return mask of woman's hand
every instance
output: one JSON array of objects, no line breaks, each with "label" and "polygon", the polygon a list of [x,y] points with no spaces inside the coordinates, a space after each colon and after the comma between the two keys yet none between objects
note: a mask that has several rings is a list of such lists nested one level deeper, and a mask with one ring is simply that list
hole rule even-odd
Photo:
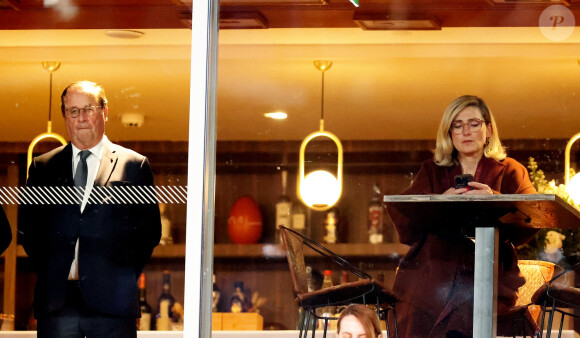
[{"label": "woman's hand", "polygon": [[470,190],[465,192],[464,193],[464,194],[475,195],[491,195],[493,194],[493,190],[487,185],[482,183],[472,181],[467,184],[470,188]]},{"label": "woman's hand", "polygon": [[457,189],[452,187],[443,193],[443,195],[459,195],[463,194],[472,195],[489,195],[493,194],[493,190],[487,185],[482,183],[472,181],[468,183],[469,188],[459,188]]},{"label": "woman's hand", "polygon": [[465,188],[458,188],[458,189],[451,187],[453,188],[450,188],[442,194],[445,195],[460,195],[465,193],[469,191],[471,189]]}]

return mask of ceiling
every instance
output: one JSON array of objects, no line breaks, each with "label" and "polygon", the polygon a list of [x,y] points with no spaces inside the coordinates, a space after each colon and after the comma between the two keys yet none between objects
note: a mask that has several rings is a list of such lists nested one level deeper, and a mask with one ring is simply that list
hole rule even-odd
[{"label": "ceiling", "polygon": [[[497,117],[501,138],[567,138],[580,130],[580,30],[570,26],[571,35],[559,42],[541,30],[538,23],[547,4],[495,4],[491,1],[363,1],[358,9],[346,1],[309,2],[305,0],[265,2],[258,0],[227,0],[221,1],[222,27],[231,27],[233,20],[245,25],[258,16],[268,29],[223,29],[219,32],[217,99],[217,127],[219,140],[299,140],[319,127],[321,100],[321,75],[311,61],[330,58],[335,64],[325,74],[325,128],[344,140],[432,139],[445,106],[457,96],[468,93],[483,96]],[[59,94],[69,82],[81,79],[91,79],[103,84],[109,97],[111,117],[106,132],[112,140],[187,140],[191,32],[188,28],[189,5],[176,0],[60,1],[55,5],[43,6],[41,1],[0,0],[0,101],[3,105],[0,141],[28,141],[45,130],[48,117],[49,73],[42,69],[41,61],[59,60],[63,65],[53,74],[52,115],[55,133],[65,134],[59,107]],[[371,16],[396,20],[377,23],[383,27],[400,27],[416,20],[431,20],[443,28],[435,30],[363,30],[353,19]],[[144,125],[139,128],[124,127],[120,119],[125,112],[145,115]],[[105,34],[109,29],[134,29],[144,33],[139,39],[120,39]],[[284,122],[265,119],[263,113],[284,110],[289,116]],[[580,18],[580,6],[567,6],[574,16]]]}]

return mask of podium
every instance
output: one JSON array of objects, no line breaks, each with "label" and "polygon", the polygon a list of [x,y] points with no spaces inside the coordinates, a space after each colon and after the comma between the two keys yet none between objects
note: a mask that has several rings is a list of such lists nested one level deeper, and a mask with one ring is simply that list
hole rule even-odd
[{"label": "podium", "polygon": [[501,195],[384,195],[384,202],[395,209],[410,222],[421,222],[421,224],[444,224],[449,227],[457,228],[461,231],[475,234],[473,338],[496,337],[497,301],[497,266],[499,231],[517,245],[525,243],[536,229],[549,228],[571,229],[580,227],[580,212],[556,195],[550,194],[532,194],[520,195],[505,194]]}]

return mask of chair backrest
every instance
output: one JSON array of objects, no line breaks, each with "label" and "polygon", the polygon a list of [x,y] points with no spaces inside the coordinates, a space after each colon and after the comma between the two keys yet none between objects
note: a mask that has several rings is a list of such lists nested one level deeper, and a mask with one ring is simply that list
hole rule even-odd
[{"label": "chair backrest", "polygon": [[301,237],[297,236],[289,229],[281,225],[279,227],[281,236],[286,250],[287,258],[292,279],[294,286],[294,290],[297,295],[308,292],[306,269],[303,251],[303,241]]},{"label": "chair backrest", "polygon": [[518,260],[518,266],[522,274],[526,280],[525,284],[518,289],[518,298],[516,302],[516,306],[528,305],[528,312],[537,324],[541,313],[541,309],[539,305],[530,305],[532,302],[531,298],[537,290],[552,279],[555,273],[556,273],[562,268],[551,262],[536,260]]},{"label": "chair backrest", "polygon": [[555,264],[550,262],[537,260],[518,260],[518,266],[522,274],[526,280],[525,284],[518,289],[518,298],[515,306],[526,305],[530,304],[532,295],[545,283],[552,279],[556,266]]},{"label": "chair backrest", "polygon": [[294,285],[294,290],[297,295],[308,292],[308,288],[304,255],[304,245],[323,256],[328,258],[345,270],[363,279],[371,279],[372,277],[368,274],[354,266],[340,256],[316,242],[293,230],[282,225],[278,225],[286,251],[288,262]]}]

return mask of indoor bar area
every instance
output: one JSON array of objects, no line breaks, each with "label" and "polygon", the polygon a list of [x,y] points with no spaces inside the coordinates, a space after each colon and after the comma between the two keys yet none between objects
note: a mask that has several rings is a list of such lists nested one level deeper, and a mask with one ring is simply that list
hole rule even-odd
[{"label": "indoor bar area", "polygon": [[0,0],[0,251],[0,338],[64,337],[65,327],[75,327],[69,337],[214,337],[221,338],[360,337],[580,337],[580,155],[580,5],[572,0],[115,0]]}]

